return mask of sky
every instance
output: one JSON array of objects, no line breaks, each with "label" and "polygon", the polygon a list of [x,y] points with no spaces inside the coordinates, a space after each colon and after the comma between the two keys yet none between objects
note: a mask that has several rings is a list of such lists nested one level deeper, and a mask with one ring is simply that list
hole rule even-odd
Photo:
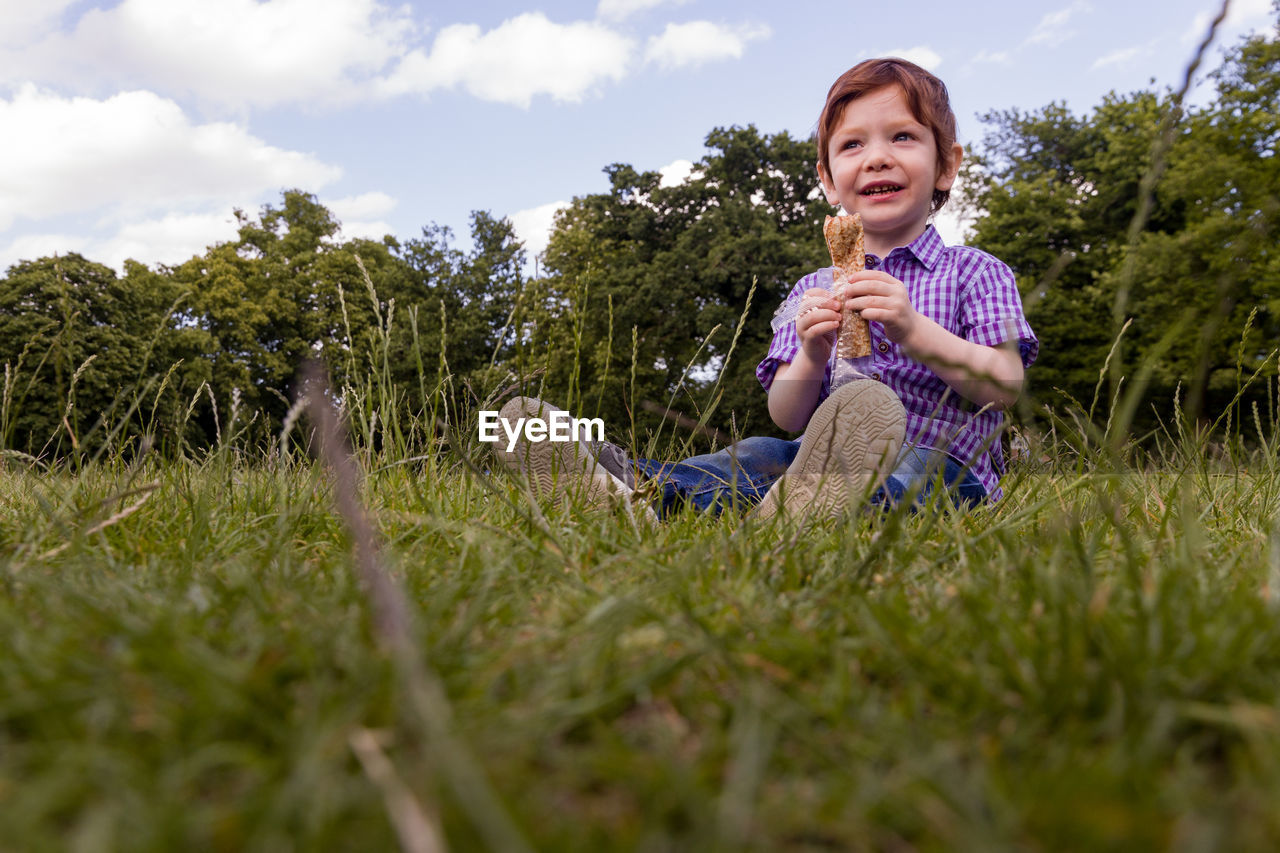
[{"label": "sky", "polygon": [[[510,218],[532,259],[543,249],[554,211],[578,196],[608,189],[604,167],[622,162],[678,182],[705,153],[704,138],[715,127],[755,125],[761,132],[809,137],[831,81],[861,59],[892,54],[916,61],[942,78],[950,90],[962,146],[981,142],[983,113],[1060,102],[1085,115],[1108,93],[1177,86],[1220,0],[1032,0],[881,2],[858,0],[479,0],[394,3],[366,0],[0,0],[0,272],[19,260],[76,252],[120,270],[126,257],[150,265],[177,264],[235,236],[235,209],[254,215],[294,187],[312,193],[335,214],[346,237],[418,237],[427,224],[447,225],[465,250],[472,210]],[[1271,0],[1236,0],[1206,64],[1210,69],[1246,33],[1273,27]],[[942,213],[937,225],[949,242],[964,240],[963,224]]]}]

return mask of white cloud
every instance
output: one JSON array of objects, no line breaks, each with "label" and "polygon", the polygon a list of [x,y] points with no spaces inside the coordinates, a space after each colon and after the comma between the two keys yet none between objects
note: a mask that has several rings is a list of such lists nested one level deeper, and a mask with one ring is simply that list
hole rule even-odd
[{"label": "white cloud", "polygon": [[662,34],[650,38],[645,51],[645,61],[669,69],[699,65],[707,62],[741,58],[748,42],[769,37],[772,33],[767,26],[759,25],[724,26],[707,21],[694,21],[681,24],[668,23]]},{"label": "white cloud", "polygon": [[[412,6],[381,0],[124,0],[109,8],[82,9],[74,0],[45,0],[41,3],[0,0],[0,87],[35,80],[47,86],[101,96],[118,90],[143,89],[176,98],[194,97],[200,106],[234,114],[285,103],[334,106],[373,96],[391,97],[454,89],[482,99],[527,107],[533,98],[544,95],[559,101],[578,102],[633,71],[640,44],[613,24],[641,11],[688,0],[599,0],[598,19],[556,23],[541,12],[523,13],[487,31],[474,24],[454,23],[430,34],[414,22]],[[770,35],[766,26],[722,26],[703,21],[669,25],[648,44],[648,61],[670,68],[741,56],[748,42]]]},{"label": "white cloud", "polygon": [[207,102],[233,108],[308,100],[341,100],[358,95],[361,85],[406,50],[414,29],[406,6],[390,10],[375,0],[125,0],[119,6],[85,12],[71,32],[59,32],[25,46],[0,49],[0,82],[39,79],[45,83],[102,89],[135,88],[161,89],[172,94],[192,94]]},{"label": "white cloud", "polygon": [[340,220],[355,219],[365,219],[387,215],[398,205],[398,201],[393,197],[381,191],[372,191],[355,196],[350,196],[329,200],[322,200],[322,204]]},{"label": "white cloud", "polygon": [[338,233],[335,237],[335,242],[341,242],[354,239],[361,239],[379,242],[389,235],[395,236],[396,231],[395,226],[384,220],[341,220],[341,226]]},{"label": "white cloud", "polygon": [[395,233],[395,229],[387,222],[379,218],[387,215],[398,206],[398,200],[382,191],[372,191],[358,195],[332,199],[320,198],[319,202],[334,215],[341,225],[340,234],[341,239],[359,239],[381,240],[384,236]]},{"label": "white cloud", "polygon": [[983,49],[969,61],[976,64],[990,64],[1007,65],[1012,61],[1011,54],[1007,51],[1001,51],[991,52]]},{"label": "white cloud", "polygon": [[1100,57],[1093,62],[1090,70],[1097,70],[1112,65],[1125,65],[1145,52],[1145,48],[1138,46],[1114,50]]},{"label": "white cloud", "polygon": [[602,19],[617,20],[622,20],[634,14],[667,4],[683,5],[689,0],[600,0],[597,9],[597,17]]},{"label": "white cloud", "polygon": [[554,222],[555,214],[560,210],[569,206],[569,202],[556,201],[533,208],[519,211],[510,215],[509,217],[518,239],[522,242],[529,257],[536,257],[546,250]]},{"label": "white cloud", "polygon": [[21,235],[0,249],[0,271],[20,261],[76,252],[93,261],[105,264],[122,273],[124,260],[132,258],[148,265],[161,264],[176,265],[204,252],[209,245],[236,239],[237,227],[231,211],[223,213],[172,213],[156,218],[127,223],[106,235],[44,233]]},{"label": "white cloud", "polygon": [[965,245],[972,227],[975,217],[962,211],[962,201],[965,197],[965,187],[959,179],[953,185],[948,203],[932,217],[932,221],[940,236],[947,245]]},{"label": "white cloud", "polygon": [[42,0],[38,3],[27,0],[0,0],[0,21],[5,22],[0,30],[0,46],[21,45],[46,34],[51,29],[57,25],[65,9],[76,0]]},{"label": "white cloud", "polygon": [[947,245],[966,245],[972,222],[971,218],[962,216],[958,210],[949,204],[933,216],[933,223],[939,235]]},{"label": "white cloud", "polygon": [[[1260,24],[1270,23],[1272,17],[1271,8],[1272,0],[1232,0],[1223,27],[1229,31],[1253,29]],[[1210,24],[1217,13],[1213,12],[1201,12],[1196,15],[1188,29],[1183,33],[1182,42],[1188,44],[1199,43],[1207,33]],[[1219,40],[1223,29],[1219,29]]]},{"label": "white cloud", "polygon": [[675,187],[685,182],[694,171],[694,165],[690,160],[678,159],[669,164],[658,169],[661,178],[659,183],[659,187]]},{"label": "white cloud", "polygon": [[17,262],[78,252],[92,259],[94,258],[84,250],[89,241],[81,235],[75,236],[67,234],[35,234],[21,236],[0,248],[0,275]]},{"label": "white cloud", "polygon": [[[233,213],[234,206],[210,203],[207,211],[171,212],[156,217],[140,219],[81,233],[35,233],[19,235],[6,245],[0,245],[0,273],[19,261],[77,252],[93,261],[105,264],[122,273],[125,259],[134,259],[150,266],[158,264],[176,265],[205,252],[209,246],[237,239],[238,226]],[[383,193],[372,193],[320,202],[342,222],[341,235],[343,239],[362,238],[377,240],[395,231],[389,224],[375,219],[395,208],[396,201]],[[240,208],[253,207],[244,203]]]},{"label": "white cloud", "polygon": [[481,99],[528,107],[533,97],[544,94],[560,101],[577,102],[597,90],[605,80],[619,80],[624,76],[636,47],[631,39],[595,22],[554,23],[537,11],[512,18],[486,33],[474,24],[449,25],[438,33],[429,53],[413,50],[378,88],[381,95],[390,96],[462,87],[470,94]]},{"label": "white cloud", "polygon": [[942,58],[938,53],[928,46],[921,45],[913,47],[893,49],[885,52],[881,55],[904,59],[917,65],[929,71],[935,70],[942,62]]},{"label": "white cloud", "polygon": [[1200,41],[1207,32],[1210,23],[1214,16],[1207,12],[1201,12],[1196,14],[1187,30],[1183,34],[1181,41],[1187,44]]},{"label": "white cloud", "polygon": [[1262,20],[1267,21],[1271,20],[1272,0],[1233,0],[1228,12],[1227,23],[1233,25],[1242,25]]},{"label": "white cloud", "polygon": [[1023,46],[1043,45],[1051,47],[1062,43],[1076,35],[1076,31],[1067,28],[1071,19],[1079,14],[1091,11],[1091,5],[1083,0],[1078,0],[1070,6],[1045,14],[1032,32],[1024,42]]},{"label": "white cloud", "polygon": [[103,100],[64,97],[26,84],[9,100],[0,100],[0,127],[23,129],[0,134],[0,232],[19,219],[38,220],[61,215],[105,210],[108,218],[131,219],[146,211],[214,204],[229,205],[284,187],[299,186],[313,189],[336,180],[342,171],[307,154],[272,147],[232,123],[192,124],[176,103],[146,91],[124,92]]},{"label": "white cloud", "polygon": [[211,245],[236,239],[238,226],[231,211],[217,213],[169,213],[159,218],[126,223],[112,236],[91,247],[87,256],[121,270],[124,259],[131,258],[150,265],[156,263],[177,264],[202,253]]}]

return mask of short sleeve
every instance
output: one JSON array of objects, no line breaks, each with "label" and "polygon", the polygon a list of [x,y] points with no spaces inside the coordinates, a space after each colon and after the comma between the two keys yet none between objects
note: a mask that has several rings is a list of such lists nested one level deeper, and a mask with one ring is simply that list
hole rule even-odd
[{"label": "short sleeve", "polygon": [[995,258],[989,258],[969,281],[960,295],[961,322],[968,340],[981,345],[994,347],[1013,340],[1018,342],[1020,355],[1024,368],[1030,367],[1038,355],[1039,342],[1025,317],[1014,274],[1007,265]]},{"label": "short sleeve", "polygon": [[799,340],[795,322],[800,310],[800,303],[806,290],[817,287],[831,288],[831,277],[829,268],[805,276],[798,281],[775,313],[771,321],[773,337],[765,357],[757,366],[756,375],[766,392],[770,389],[778,368],[793,361],[800,348]]}]

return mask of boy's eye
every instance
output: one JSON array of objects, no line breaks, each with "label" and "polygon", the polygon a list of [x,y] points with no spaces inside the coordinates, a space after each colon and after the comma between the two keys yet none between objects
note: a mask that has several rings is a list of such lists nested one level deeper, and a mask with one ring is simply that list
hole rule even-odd
[{"label": "boy's eye", "polygon": [[912,134],[906,131],[895,134],[894,139],[895,141],[902,140],[910,140],[914,138]]}]

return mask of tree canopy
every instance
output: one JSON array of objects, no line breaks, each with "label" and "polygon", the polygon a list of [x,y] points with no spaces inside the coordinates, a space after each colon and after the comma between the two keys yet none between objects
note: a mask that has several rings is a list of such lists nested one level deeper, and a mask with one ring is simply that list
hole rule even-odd
[{"label": "tree canopy", "polygon": [[1280,97],[1280,41],[1257,35],[1230,49],[1223,64],[1210,77],[1216,96],[1206,104],[1185,110],[1175,130],[1144,228],[1131,241],[1130,228],[1140,204],[1142,179],[1151,169],[1161,123],[1175,108],[1168,93],[1111,94],[1089,116],[1077,117],[1057,103],[1029,113],[1012,110],[987,114],[988,133],[965,175],[977,219],[973,242],[1005,260],[1017,272],[1029,319],[1042,340],[1044,356],[1029,376],[1046,400],[1062,395],[1087,402],[1125,321],[1131,323],[1120,348],[1118,372],[1132,376],[1145,364],[1152,372],[1147,401],[1167,411],[1180,385],[1193,410],[1216,411],[1234,399],[1240,375],[1275,375],[1275,363],[1267,361],[1280,338],[1280,277],[1275,248],[1280,238],[1280,162],[1276,155]]}]

